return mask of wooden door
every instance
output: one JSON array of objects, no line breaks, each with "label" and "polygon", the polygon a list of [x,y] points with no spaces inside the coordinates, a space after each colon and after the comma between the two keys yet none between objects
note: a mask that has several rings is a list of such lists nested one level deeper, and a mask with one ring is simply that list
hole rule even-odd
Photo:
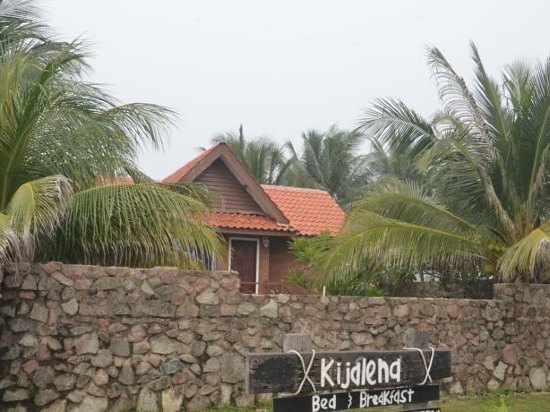
[{"label": "wooden door", "polygon": [[256,280],[257,258],[257,242],[249,240],[241,240],[231,239],[231,270],[238,272],[240,280],[240,291],[243,293],[248,293],[252,294],[256,293]]}]

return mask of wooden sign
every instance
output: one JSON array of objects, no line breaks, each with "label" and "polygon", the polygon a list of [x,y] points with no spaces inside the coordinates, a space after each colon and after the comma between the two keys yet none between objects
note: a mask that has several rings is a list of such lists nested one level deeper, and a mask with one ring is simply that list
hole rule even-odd
[{"label": "wooden sign", "polygon": [[345,410],[360,408],[366,409],[399,405],[407,405],[439,400],[439,385],[425,385],[425,386],[367,391],[342,392],[329,394],[318,394],[307,396],[290,397],[273,399],[273,412],[287,412],[291,411],[314,412]]},{"label": "wooden sign", "polygon": [[[310,366],[312,353],[302,353],[300,357],[292,353],[272,353],[268,354],[254,353],[247,356],[246,390],[250,393],[295,393],[300,389],[303,394],[319,391],[346,391],[357,389],[408,387],[430,382],[426,377],[426,366],[419,351],[403,350],[394,351],[366,351],[322,352],[316,353]],[[451,355],[449,349],[435,349],[433,363],[429,373],[433,381],[451,376]],[[432,354],[432,350],[423,350],[425,359],[429,362]]]}]

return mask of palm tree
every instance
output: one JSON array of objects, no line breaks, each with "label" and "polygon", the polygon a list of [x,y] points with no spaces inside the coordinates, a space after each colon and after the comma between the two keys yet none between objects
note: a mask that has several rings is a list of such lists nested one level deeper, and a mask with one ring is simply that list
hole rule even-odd
[{"label": "palm tree", "polygon": [[337,126],[332,126],[325,132],[319,132],[315,130],[310,130],[302,134],[303,149],[300,155],[291,142],[287,142],[287,147],[290,151],[294,160],[292,170],[287,178],[289,184],[296,186],[315,187],[327,190],[338,202],[343,204],[352,200],[357,189],[366,183],[367,170],[365,157],[357,154],[357,150],[364,140],[364,136],[361,132],[340,130]]},{"label": "palm tree", "polygon": [[472,43],[472,54],[475,67],[475,82],[470,89],[437,48],[429,49],[428,58],[438,84],[443,110],[427,121],[399,100],[379,99],[362,120],[362,128],[383,144],[408,146],[417,159],[416,164],[429,177],[423,184],[387,179],[371,188],[371,193],[349,215],[347,226],[324,260],[324,268],[334,276],[342,276],[358,265],[365,254],[372,256],[388,265],[418,269],[428,268],[459,273],[492,274],[495,279],[547,282],[550,253],[549,186],[550,166],[550,60],[531,66],[519,61],[506,67],[499,82],[485,71],[476,47]]},{"label": "palm tree", "polygon": [[284,150],[273,142],[263,137],[248,139],[244,136],[242,123],[239,128],[238,134],[231,133],[227,133],[213,138],[211,142],[216,143],[222,141],[228,144],[238,157],[248,168],[250,172],[260,184],[280,184],[284,177],[291,163],[286,158]]},{"label": "palm tree", "polygon": [[[196,256],[203,256],[219,246],[218,236],[200,218],[208,211],[205,202],[189,187],[160,185],[145,176],[135,164],[137,153],[145,147],[162,148],[167,129],[174,118],[174,112],[159,106],[140,103],[121,105],[95,85],[85,80],[86,54],[80,42],[65,43],[50,40],[47,28],[39,22],[31,5],[25,1],[0,2],[0,265],[20,259],[32,259],[34,252],[41,259],[62,259],[71,262],[136,265],[173,264],[192,267],[197,265]],[[133,185],[117,183],[133,178]]]}]

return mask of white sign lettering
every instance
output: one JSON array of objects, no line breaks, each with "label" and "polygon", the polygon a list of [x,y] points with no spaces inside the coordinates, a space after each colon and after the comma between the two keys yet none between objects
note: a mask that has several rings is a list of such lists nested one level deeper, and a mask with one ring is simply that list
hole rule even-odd
[{"label": "white sign lettering", "polygon": [[403,404],[412,402],[412,397],[414,393],[414,389],[408,388],[410,389],[394,390],[385,390],[378,394],[371,394],[368,392],[362,391],[360,394],[360,408],[366,408],[376,406],[386,406]]},{"label": "white sign lettering", "polygon": [[321,358],[320,383],[321,388],[331,388],[335,387],[346,390],[351,386],[359,387],[369,385],[386,384],[392,382],[399,383],[401,378],[401,359],[399,358],[390,363],[383,359],[372,359],[368,360],[364,358],[357,359],[355,363],[347,362],[343,363],[337,362],[333,359]]},{"label": "white sign lettering", "polygon": [[313,395],[312,398],[312,408],[313,412],[326,411],[332,411],[336,410],[336,394],[329,397],[324,397],[322,398],[318,395]]},{"label": "white sign lettering", "polygon": [[[333,411],[345,409],[362,408],[373,408],[396,405],[409,404],[413,402],[413,396],[415,393],[415,388],[401,388],[399,389],[390,389],[370,392],[366,391],[352,392],[347,393],[347,402],[338,404],[337,394],[327,395],[329,394],[321,395],[316,394],[311,397],[311,412]],[[356,401],[353,400],[356,395]]]}]

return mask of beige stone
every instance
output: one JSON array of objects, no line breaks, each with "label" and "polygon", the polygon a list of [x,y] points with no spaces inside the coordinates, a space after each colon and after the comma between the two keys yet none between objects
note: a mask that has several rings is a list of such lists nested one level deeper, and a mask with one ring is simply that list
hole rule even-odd
[{"label": "beige stone", "polygon": [[20,345],[27,347],[33,347],[37,345],[37,338],[31,333],[25,333],[19,342]]},{"label": "beige stone", "polygon": [[65,412],[67,407],[67,400],[65,399],[61,399],[63,400],[58,400],[54,402],[45,408],[41,409],[41,412]]},{"label": "beige stone", "polygon": [[183,402],[183,397],[180,393],[178,396],[173,388],[170,388],[163,391],[161,395],[161,403],[163,412],[176,412],[180,410]]},{"label": "beige stone", "polygon": [[47,307],[38,303],[35,303],[32,308],[31,312],[29,316],[31,319],[39,321],[43,323],[46,323],[48,319],[49,313],[49,311]]},{"label": "beige stone", "polygon": [[278,313],[277,314],[278,307],[277,303],[274,299],[270,299],[268,303],[261,307],[259,311],[260,316],[270,318],[276,318]]},{"label": "beige stone", "polygon": [[211,291],[207,290],[200,294],[196,297],[196,301],[201,304],[208,305],[216,305],[219,303],[219,299],[217,295]]},{"label": "beige stone", "polygon": [[546,389],[547,382],[546,378],[546,374],[542,368],[533,368],[529,373],[529,379],[532,387],[536,390],[542,390]]},{"label": "beige stone", "polygon": [[408,305],[404,304],[406,305],[399,305],[394,308],[394,316],[398,318],[406,317],[409,315],[410,311]]},{"label": "beige stone", "polygon": [[2,399],[5,402],[12,402],[21,401],[29,399],[29,393],[27,390],[23,389],[15,389],[13,390],[9,389],[4,392]]},{"label": "beige stone", "polygon": [[236,353],[226,353],[221,356],[221,376],[222,382],[227,383],[236,383],[244,380],[245,371],[246,367],[244,359],[242,356]]},{"label": "beige stone", "polygon": [[99,349],[99,342],[98,337],[96,333],[92,333],[88,334],[85,334],[78,338],[75,344],[77,354],[96,354]]},{"label": "beige stone", "polygon": [[158,354],[169,354],[173,353],[175,348],[175,344],[172,340],[165,336],[159,336],[161,337],[151,339],[151,352]]},{"label": "beige stone", "polygon": [[233,389],[232,385],[222,384],[220,386],[220,405],[227,405],[231,404],[232,395],[233,393]]},{"label": "beige stone", "polygon": [[507,367],[507,366],[503,361],[499,362],[497,366],[494,370],[492,375],[500,381],[503,381],[504,379]]},{"label": "beige stone", "polygon": [[61,304],[61,306],[64,312],[71,316],[75,315],[78,311],[79,309],[79,305],[76,299],[74,298],[73,298],[67,302]]},{"label": "beige stone", "polygon": [[157,403],[157,395],[152,391],[146,387],[143,387],[139,393],[137,400],[137,404],[136,407],[138,411],[143,412],[155,412],[159,410]]},{"label": "beige stone", "polygon": [[87,395],[84,396],[82,402],[78,406],[78,410],[89,412],[103,412],[107,411],[108,403],[108,399],[103,397],[98,397]]}]

